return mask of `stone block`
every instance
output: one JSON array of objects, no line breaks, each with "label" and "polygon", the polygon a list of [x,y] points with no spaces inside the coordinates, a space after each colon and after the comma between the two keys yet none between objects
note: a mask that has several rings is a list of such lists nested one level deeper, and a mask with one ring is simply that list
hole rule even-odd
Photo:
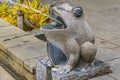
[{"label": "stone block", "polygon": [[25,79],[30,80],[34,80],[34,76],[33,73],[32,73],[25,69],[23,65],[20,64],[13,59],[4,52],[0,50],[0,62],[2,59],[2,61],[4,65],[9,71],[11,73],[15,76],[19,78],[21,79],[19,80],[27,80]]},{"label": "stone block", "polygon": [[115,79],[107,75],[103,76],[102,76],[95,78],[89,80],[115,80]]},{"label": "stone block", "polygon": [[8,50],[6,51],[9,56],[18,62],[23,65],[23,62],[27,60],[32,60],[30,59],[38,58],[42,56],[45,56],[47,52],[46,47],[46,43],[41,41],[34,43],[32,43],[27,45],[21,46],[10,48],[6,49]]},{"label": "stone block", "polygon": [[38,61],[38,58],[34,58],[36,59],[32,59],[24,61],[24,67],[28,70],[33,73],[36,69]]},{"label": "stone block", "polygon": [[36,71],[37,76],[37,80],[86,80],[94,77],[103,75],[107,74],[111,72],[110,67],[109,65],[104,63],[104,62],[97,60],[95,60],[94,67],[89,68],[85,69],[80,69],[82,68],[77,67],[70,72],[66,74],[60,74],[62,73],[52,71],[52,68],[51,68],[47,66],[47,61],[46,63],[42,63],[42,62],[43,61],[39,60],[38,66],[36,70],[37,72]]},{"label": "stone block", "polygon": [[116,80],[120,80],[120,71],[119,73],[115,72],[111,73],[113,74],[109,74],[110,76]]},{"label": "stone block", "polygon": [[17,34],[19,34],[26,33],[22,30],[21,30],[18,28],[14,26],[8,26],[4,27],[0,27],[0,38],[3,37],[12,35]]},{"label": "stone block", "polygon": [[40,42],[40,40],[39,40],[33,36],[29,35],[25,34],[27,33],[21,33],[23,34],[18,34],[10,36],[0,38],[0,49],[5,50],[8,48],[12,47],[16,47],[25,45],[33,43]]},{"label": "stone block", "polygon": [[[47,66],[47,65],[45,65],[40,62],[38,62],[37,69],[36,69],[36,80],[53,80],[51,79],[52,78],[51,70],[50,67]],[[39,61],[39,60],[38,60]]]}]

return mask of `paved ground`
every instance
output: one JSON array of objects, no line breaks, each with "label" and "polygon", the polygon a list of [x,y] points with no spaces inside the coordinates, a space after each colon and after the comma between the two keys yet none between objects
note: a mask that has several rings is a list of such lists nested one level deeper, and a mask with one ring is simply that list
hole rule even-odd
[{"label": "paved ground", "polygon": [[0,66],[0,80],[15,80],[2,66]]},{"label": "paved ground", "polygon": [[[115,56],[114,58],[113,60],[107,60],[105,61],[111,65],[111,68],[114,72],[111,74],[105,76],[99,77],[92,79],[90,80],[120,80],[120,57],[116,57],[119,56],[120,54],[120,8],[119,3],[120,5],[120,0],[108,0],[110,1],[106,0],[62,0],[64,1],[60,0],[63,2],[67,2],[67,1],[73,5],[78,5],[82,6],[85,12],[85,18],[87,19],[88,23],[91,27],[94,33],[95,33],[96,39],[96,44],[99,48],[100,47],[113,50],[113,51],[118,52],[118,54],[103,54],[103,59],[107,57],[105,56]],[[14,80],[12,77],[9,78],[10,75],[7,73],[6,72],[1,66],[0,69],[0,80]],[[3,73],[6,76],[8,76],[8,79],[5,78],[5,77],[2,79]],[[118,55],[116,56],[114,55]]]},{"label": "paved ground", "polygon": [[[120,55],[120,5],[119,7],[120,1],[116,0],[108,0],[110,1],[106,0],[73,0],[76,2],[71,4],[73,4],[73,5],[77,4],[82,6],[85,11],[85,17],[87,20],[92,29],[95,34],[96,38],[96,42],[97,46],[113,50],[113,51],[118,52],[118,55]],[[100,77],[98,77],[90,80],[120,80],[120,58],[116,58],[116,59],[105,61],[112,66],[111,67],[111,68],[114,72],[112,74]],[[111,56],[109,55],[113,56],[117,54],[111,54],[107,55],[106,53],[106,56]],[[102,59],[107,58],[104,54],[101,56],[105,57]]]}]

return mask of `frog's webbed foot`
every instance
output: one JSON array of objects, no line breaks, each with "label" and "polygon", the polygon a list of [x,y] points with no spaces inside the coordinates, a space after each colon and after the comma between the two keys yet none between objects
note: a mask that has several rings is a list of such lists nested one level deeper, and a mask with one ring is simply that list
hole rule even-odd
[{"label": "frog's webbed foot", "polygon": [[51,63],[49,58],[47,57],[43,58],[41,61],[43,64],[47,64],[47,66],[52,67],[53,67],[53,64]]},{"label": "frog's webbed foot", "polygon": [[51,69],[56,72],[58,72],[62,74],[66,74],[70,72],[70,71],[73,67],[69,65],[65,65],[64,67],[55,68]]}]

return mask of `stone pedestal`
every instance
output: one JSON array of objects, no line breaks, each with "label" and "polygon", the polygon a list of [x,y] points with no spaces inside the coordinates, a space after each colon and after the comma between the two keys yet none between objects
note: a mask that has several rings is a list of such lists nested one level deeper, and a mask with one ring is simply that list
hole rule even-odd
[{"label": "stone pedestal", "polygon": [[51,68],[46,65],[41,63],[40,61],[38,67],[37,65],[36,76],[37,76],[36,80],[52,80]]},{"label": "stone pedestal", "polygon": [[39,62],[39,63],[37,67],[37,73],[36,71],[37,75],[37,80],[85,80],[95,77],[107,74],[111,72],[110,67],[109,65],[99,60],[95,60],[94,65],[94,67],[90,67],[86,69],[82,69],[78,67],[77,67],[70,72],[71,73],[65,74],[61,74],[58,72],[53,72],[50,67],[47,66],[47,61],[46,63],[42,63],[40,59]]}]

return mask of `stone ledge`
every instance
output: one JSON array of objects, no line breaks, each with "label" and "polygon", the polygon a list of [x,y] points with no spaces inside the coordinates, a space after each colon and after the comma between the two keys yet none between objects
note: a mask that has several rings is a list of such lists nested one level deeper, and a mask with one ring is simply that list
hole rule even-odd
[{"label": "stone ledge", "polygon": [[[35,43],[34,43],[22,46],[10,48],[7,49],[7,54],[14,59],[16,59],[14,60],[18,62],[22,65],[28,65],[24,63],[24,61],[28,61],[28,62],[34,59],[36,59],[42,56],[45,56],[46,54],[45,55],[46,51],[45,45],[46,46],[43,42],[43,44],[39,42]],[[34,72],[30,70],[32,69],[29,67],[26,67],[28,68],[26,69],[31,71],[29,72]],[[27,66],[32,65],[32,63],[30,64]],[[33,66],[32,68],[34,68]]]},{"label": "stone ledge", "polygon": [[[4,37],[4,40],[0,41],[1,42],[0,45],[3,45],[3,47],[8,48],[17,47],[27,45],[33,43],[40,42],[40,40],[39,40],[34,37],[30,35],[22,34],[24,35],[19,34],[21,35],[17,35],[6,37]],[[22,37],[21,38],[21,36],[22,36]],[[1,39],[0,38],[0,40],[1,40]],[[2,48],[2,47],[1,46],[1,48]]]},{"label": "stone ledge", "polygon": [[[9,57],[4,51],[0,50],[0,61],[2,61],[2,63],[8,71],[9,70],[10,73],[12,73],[13,75],[17,75],[17,77],[22,78],[22,79],[20,79],[20,80],[34,80],[34,74],[30,72],[27,70],[24,67],[23,65],[20,65],[18,62],[15,61],[15,60]],[[19,80],[19,79],[18,80]]]},{"label": "stone ledge", "polygon": [[34,71],[34,69],[35,71],[37,66],[38,60],[40,58],[37,58],[33,59],[24,61],[24,67],[28,70],[33,73]]},{"label": "stone ledge", "polygon": [[0,57],[2,60],[13,68],[14,68],[16,72],[20,73],[22,75],[27,79],[29,80],[33,80],[35,79],[35,75],[34,71],[37,63],[35,60],[40,57],[46,55],[46,43],[41,41],[28,33],[27,33],[20,29],[14,26],[13,26],[10,24],[6,22],[4,22],[4,20],[0,19],[0,21],[2,20],[2,23],[6,23],[1,25],[0,26]]},{"label": "stone ledge", "polygon": [[18,34],[20,34],[25,33],[23,34],[27,33],[23,31],[24,30],[21,30],[18,28],[14,26],[8,26],[4,27],[0,27],[0,38],[13,35]]},{"label": "stone ledge", "polygon": [[67,74],[60,74],[62,73],[52,71],[52,69],[48,66],[47,65],[49,64],[46,64],[50,61],[48,59],[48,62],[42,63],[42,60],[41,62],[42,59],[39,59],[39,61],[36,72],[37,74],[37,80],[87,80],[92,78],[95,77],[108,74],[109,73],[111,73],[110,66],[107,64],[99,60],[95,60],[94,65],[94,67],[89,67],[86,69],[82,69],[79,67],[77,67]]},{"label": "stone ledge", "polygon": [[89,79],[92,80],[116,80],[111,77],[107,75],[104,76],[102,76],[95,78]]}]

